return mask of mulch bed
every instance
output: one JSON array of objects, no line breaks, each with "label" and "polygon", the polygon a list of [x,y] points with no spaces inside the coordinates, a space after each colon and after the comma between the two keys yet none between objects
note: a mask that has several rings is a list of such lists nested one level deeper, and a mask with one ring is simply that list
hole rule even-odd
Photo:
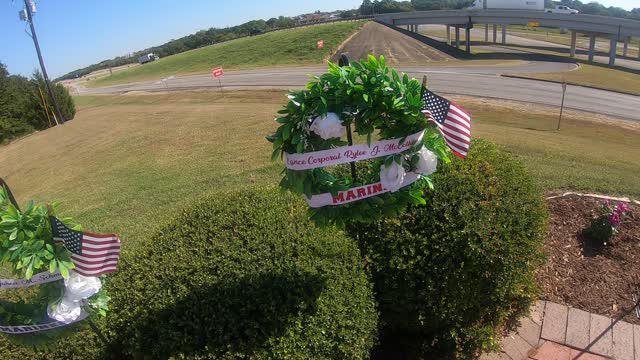
[{"label": "mulch bed", "polygon": [[635,304],[632,299],[632,294],[640,295],[640,205],[630,204],[630,209],[619,228],[619,232],[607,246],[602,248],[593,248],[581,233],[590,224],[590,220],[598,214],[598,206],[604,200],[574,195],[546,200],[550,212],[549,231],[544,247],[547,255],[547,263],[536,272],[537,280],[543,292],[544,299],[614,318],[621,318],[626,321],[640,325],[640,321],[633,310]]}]

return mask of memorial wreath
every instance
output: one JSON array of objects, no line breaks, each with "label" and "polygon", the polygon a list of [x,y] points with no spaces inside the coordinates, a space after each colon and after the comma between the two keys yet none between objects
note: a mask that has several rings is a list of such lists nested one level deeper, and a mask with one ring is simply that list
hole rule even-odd
[{"label": "memorial wreath", "polygon": [[419,81],[386,66],[384,58],[369,56],[368,60],[341,66],[329,62],[329,71],[308,83],[305,90],[288,92],[289,100],[275,120],[280,124],[275,133],[266,138],[273,143],[273,159],[284,158],[286,168],[280,185],[284,188],[305,195],[313,220],[320,224],[333,223],[342,224],[348,221],[371,221],[385,215],[398,214],[410,204],[425,204],[423,189],[433,186],[429,176],[436,170],[438,160],[449,162],[447,146],[437,128],[422,112],[424,104],[422,95],[425,88]]}]

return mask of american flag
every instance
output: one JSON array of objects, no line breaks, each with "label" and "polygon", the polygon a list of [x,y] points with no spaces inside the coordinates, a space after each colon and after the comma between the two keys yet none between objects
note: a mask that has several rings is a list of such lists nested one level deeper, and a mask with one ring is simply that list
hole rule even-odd
[{"label": "american flag", "polygon": [[73,230],[65,226],[60,220],[53,216],[50,217],[54,241],[63,243],[67,250],[71,252],[71,257],[72,261],[75,265],[74,271],[85,276],[97,276],[116,271],[117,266],[120,255],[121,245],[120,239],[115,234],[104,235],[82,232]]},{"label": "american flag", "polygon": [[423,114],[438,125],[439,129],[443,136],[446,143],[456,156],[464,159],[468,152],[471,140],[471,116],[458,105],[443,98],[431,92],[424,87],[422,99],[425,105],[422,109]]}]

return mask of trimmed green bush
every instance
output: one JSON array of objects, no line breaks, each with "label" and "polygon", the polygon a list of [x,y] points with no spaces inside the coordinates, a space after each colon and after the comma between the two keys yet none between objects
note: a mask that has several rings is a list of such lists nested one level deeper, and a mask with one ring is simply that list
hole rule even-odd
[{"label": "trimmed green bush", "polygon": [[[433,178],[435,190],[426,190],[427,205],[409,208],[405,214],[371,224],[351,225],[348,230],[358,241],[372,275],[381,315],[383,352],[404,352],[410,358],[442,358],[449,356],[472,358],[481,350],[496,348],[496,332],[508,320],[525,313],[537,294],[533,271],[542,261],[542,242],[546,227],[546,210],[542,197],[522,164],[488,142],[475,141],[466,160],[455,160],[450,164],[441,166]],[[390,349],[392,342],[401,348]]]},{"label": "trimmed green bush", "polygon": [[111,311],[106,323],[106,335],[112,340],[104,356],[120,358],[207,358],[224,359],[241,358],[264,359],[356,359],[367,358],[376,338],[377,316],[371,285],[366,275],[356,244],[336,228],[317,228],[306,218],[306,204],[297,197],[270,189],[259,189],[225,193],[206,199],[180,214],[175,221],[137,250],[126,269],[111,281],[108,288],[112,296]]}]

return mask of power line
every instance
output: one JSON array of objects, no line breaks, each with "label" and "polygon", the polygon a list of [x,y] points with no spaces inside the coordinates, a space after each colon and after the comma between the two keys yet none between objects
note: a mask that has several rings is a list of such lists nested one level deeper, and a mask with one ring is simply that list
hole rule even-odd
[{"label": "power line", "polygon": [[54,105],[55,110],[58,116],[60,122],[62,125],[65,121],[62,112],[61,112],[56,99],[51,88],[50,83],[41,52],[37,37],[33,20],[33,10],[35,10],[35,5],[34,0],[24,0],[26,15],[25,21],[29,23],[31,30],[31,38],[33,39],[43,76],[48,93]]}]

